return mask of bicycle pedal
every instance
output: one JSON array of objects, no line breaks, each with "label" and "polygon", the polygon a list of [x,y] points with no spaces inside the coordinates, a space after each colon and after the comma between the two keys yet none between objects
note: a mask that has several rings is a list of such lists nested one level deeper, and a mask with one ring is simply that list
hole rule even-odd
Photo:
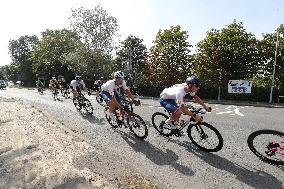
[{"label": "bicycle pedal", "polygon": [[184,132],[180,130],[176,129],[174,130],[172,130],[174,136],[175,135],[176,137],[180,137],[184,136]]}]

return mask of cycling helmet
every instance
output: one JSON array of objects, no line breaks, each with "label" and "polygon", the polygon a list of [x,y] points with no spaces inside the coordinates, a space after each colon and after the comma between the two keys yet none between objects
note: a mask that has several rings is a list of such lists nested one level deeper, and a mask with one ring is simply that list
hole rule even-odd
[{"label": "cycling helmet", "polygon": [[124,79],[124,73],[122,71],[118,71],[114,73],[114,77],[116,78],[120,78]]},{"label": "cycling helmet", "polygon": [[52,79],[55,79],[55,76],[53,76]]},{"label": "cycling helmet", "polygon": [[100,77],[100,80],[104,80],[104,77]]},{"label": "cycling helmet", "polygon": [[187,78],[185,82],[186,82],[187,85],[191,84],[191,85],[195,84],[196,86],[200,86],[201,85],[201,81],[198,77],[194,76],[191,76]]},{"label": "cycling helmet", "polygon": [[77,80],[77,81],[81,80],[81,77],[79,76],[75,76],[75,80]]}]

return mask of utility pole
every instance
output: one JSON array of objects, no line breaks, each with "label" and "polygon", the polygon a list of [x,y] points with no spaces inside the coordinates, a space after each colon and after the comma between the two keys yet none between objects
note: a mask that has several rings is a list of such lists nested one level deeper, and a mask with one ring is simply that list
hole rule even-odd
[{"label": "utility pole", "polygon": [[280,28],[277,29],[277,36],[276,45],[275,54],[275,58],[273,66],[272,81],[271,89],[270,92],[270,96],[269,103],[272,103],[273,99],[273,90],[275,83],[275,72],[277,60],[277,54],[279,43],[279,29],[282,28],[283,24],[282,25],[281,23]]},{"label": "utility pole", "polygon": [[222,74],[221,76],[222,72],[220,68],[219,73],[219,85],[218,89],[219,87],[218,94],[218,102],[220,102],[220,97],[221,99],[220,95],[221,97],[221,82]]}]

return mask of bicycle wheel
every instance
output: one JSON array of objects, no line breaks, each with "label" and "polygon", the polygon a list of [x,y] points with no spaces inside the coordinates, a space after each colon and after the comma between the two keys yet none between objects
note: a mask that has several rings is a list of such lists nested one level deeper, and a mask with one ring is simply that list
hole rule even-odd
[{"label": "bicycle wheel", "polygon": [[250,134],[247,140],[247,143],[249,148],[257,157],[266,162],[277,165],[284,165],[284,133],[272,130],[260,130],[254,132]]},{"label": "bicycle wheel", "polygon": [[142,118],[138,115],[134,113],[130,112],[129,111],[129,115],[127,117],[127,123],[129,127],[129,129],[133,132],[136,137],[142,140],[146,138],[148,135],[148,129],[146,124]]},{"label": "bicycle wheel", "polygon": [[170,117],[166,115],[165,114],[160,112],[157,112],[152,115],[152,124],[157,131],[162,135],[167,137],[172,135],[172,134],[171,130],[166,127],[164,127],[166,123],[164,122]]},{"label": "bicycle wheel", "polygon": [[87,99],[85,99],[84,102],[84,108],[89,114],[93,114],[93,108],[91,102]]},{"label": "bicycle wheel", "polygon": [[187,130],[188,134],[188,136],[194,145],[195,145],[202,150],[208,152],[216,152],[222,149],[223,145],[223,139],[221,135],[218,130],[211,125],[205,122],[200,123],[190,124]]}]

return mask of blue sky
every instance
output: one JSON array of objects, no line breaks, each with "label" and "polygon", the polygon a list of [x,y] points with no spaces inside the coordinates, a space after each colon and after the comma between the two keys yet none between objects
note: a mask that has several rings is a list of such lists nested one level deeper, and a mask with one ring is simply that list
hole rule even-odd
[{"label": "blue sky", "polygon": [[120,27],[121,41],[127,36],[132,34],[144,39],[144,44],[149,48],[159,29],[167,29],[171,26],[177,25],[181,25],[182,29],[188,31],[190,44],[194,45],[205,37],[207,31],[213,28],[220,29],[233,22],[234,18],[238,22],[243,22],[247,31],[255,34],[257,38],[261,38],[262,33],[267,33],[274,32],[279,25],[284,23],[284,0],[186,0],[23,0],[11,0],[7,1],[1,1],[0,10],[1,27],[0,40],[0,66],[8,64],[11,62],[8,52],[8,44],[10,39],[17,39],[22,35],[38,35],[40,38],[40,33],[46,29],[61,29],[69,26],[70,9],[82,6],[88,8],[92,8],[98,3],[111,15],[117,18]]}]

